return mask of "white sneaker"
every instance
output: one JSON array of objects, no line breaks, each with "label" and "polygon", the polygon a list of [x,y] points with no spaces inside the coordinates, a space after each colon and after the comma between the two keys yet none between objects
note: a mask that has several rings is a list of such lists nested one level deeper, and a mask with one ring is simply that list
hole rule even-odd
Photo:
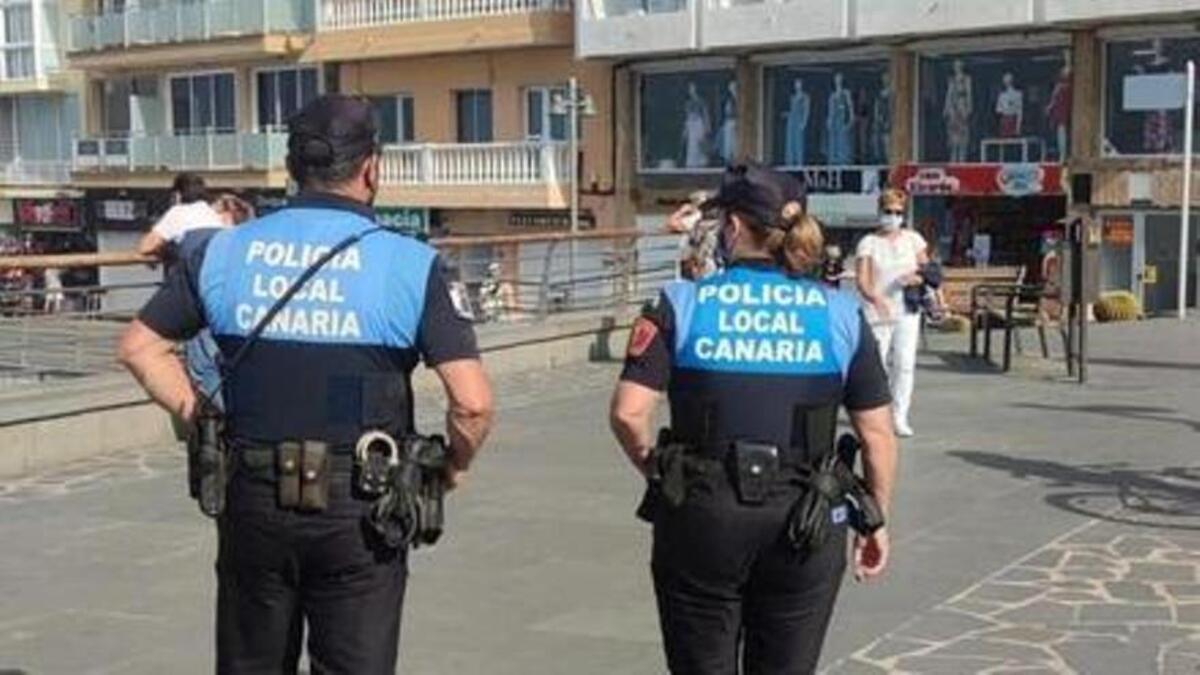
[{"label": "white sneaker", "polygon": [[907,422],[897,421],[895,424],[895,432],[898,437],[905,438],[913,437],[915,433],[911,426]]}]

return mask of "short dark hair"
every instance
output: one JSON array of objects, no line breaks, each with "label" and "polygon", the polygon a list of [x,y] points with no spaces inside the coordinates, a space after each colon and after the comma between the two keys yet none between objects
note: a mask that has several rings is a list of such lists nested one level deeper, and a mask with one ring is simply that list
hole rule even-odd
[{"label": "short dark hair", "polygon": [[180,202],[185,204],[208,200],[208,191],[204,179],[200,175],[189,172],[184,172],[176,175],[173,184],[172,191],[179,195]]},{"label": "short dark hair", "polygon": [[305,187],[314,184],[331,186],[340,184],[352,179],[368,158],[378,152],[378,131],[373,108],[365,99],[341,95],[325,95],[313,101],[289,120],[289,130],[287,167],[295,182]]}]

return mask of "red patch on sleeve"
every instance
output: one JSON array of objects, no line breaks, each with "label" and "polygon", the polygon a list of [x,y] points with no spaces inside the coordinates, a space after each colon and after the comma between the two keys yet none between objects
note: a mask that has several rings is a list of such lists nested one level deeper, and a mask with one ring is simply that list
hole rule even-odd
[{"label": "red patch on sleeve", "polygon": [[658,335],[659,331],[658,326],[652,321],[644,317],[640,317],[635,323],[632,329],[627,349],[627,357],[633,358],[637,358],[643,355],[653,342]]}]

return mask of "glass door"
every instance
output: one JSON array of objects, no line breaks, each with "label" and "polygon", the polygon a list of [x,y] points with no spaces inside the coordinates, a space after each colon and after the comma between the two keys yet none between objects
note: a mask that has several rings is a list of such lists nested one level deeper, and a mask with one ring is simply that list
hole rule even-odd
[{"label": "glass door", "polygon": [[[1178,297],[1181,219],[1178,213],[1146,213],[1144,217],[1144,265],[1142,275],[1144,307],[1147,314],[1164,314],[1178,311]],[[1187,248],[1190,258],[1186,300],[1188,307],[1196,307],[1196,286],[1197,244],[1200,234],[1197,229],[1200,224],[1200,217],[1192,217],[1190,228],[1190,243]]]}]

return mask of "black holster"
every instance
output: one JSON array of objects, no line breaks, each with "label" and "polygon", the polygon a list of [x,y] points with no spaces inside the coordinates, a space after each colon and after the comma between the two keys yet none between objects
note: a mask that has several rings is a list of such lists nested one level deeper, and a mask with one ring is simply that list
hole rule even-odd
[{"label": "black holster", "polygon": [[827,540],[833,521],[833,509],[850,503],[849,523],[854,530],[865,537],[884,526],[882,511],[863,480],[854,474],[853,467],[860,446],[857,438],[847,434],[841,437],[834,452],[829,453],[809,469],[800,481],[805,490],[793,507],[788,524],[788,539],[795,551],[808,552],[820,547]]},{"label": "black holster", "polygon": [[684,463],[687,446],[673,441],[669,429],[664,428],[659,431],[658,441],[655,447],[651,449],[647,464],[647,486],[642,500],[636,512],[638,518],[649,523],[653,523],[657,512],[663,505],[677,508],[685,502],[687,490]]},{"label": "black holster", "polygon": [[220,411],[210,404],[201,403],[187,443],[189,496],[197,501],[200,511],[210,518],[217,518],[224,512],[226,499],[226,491],[230,475],[230,464],[227,444],[224,437],[224,418]]},{"label": "black holster", "polygon": [[368,525],[389,548],[414,547],[436,544],[444,529],[445,471],[450,460],[448,447],[443,437],[436,435],[429,437],[413,435],[398,443],[400,450],[399,462],[389,470],[387,488],[375,501],[368,516]]}]

